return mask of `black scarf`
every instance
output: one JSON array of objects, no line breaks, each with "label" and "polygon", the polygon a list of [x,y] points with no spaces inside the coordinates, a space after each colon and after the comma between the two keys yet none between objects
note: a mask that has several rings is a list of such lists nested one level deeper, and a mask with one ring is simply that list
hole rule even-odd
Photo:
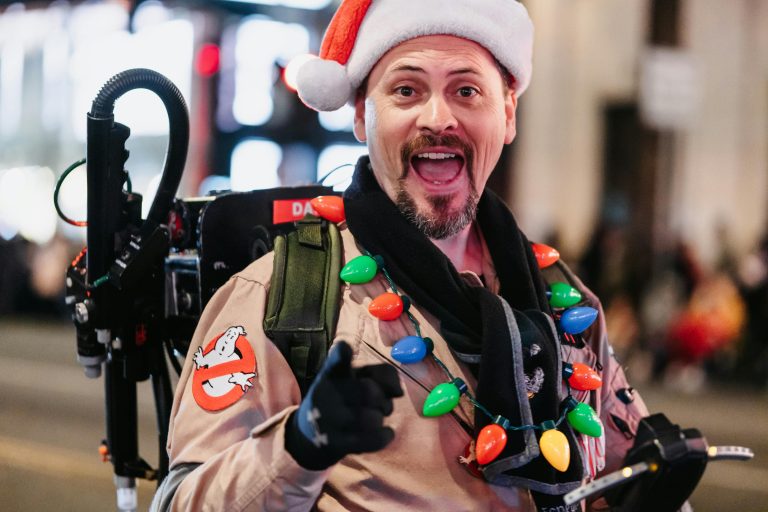
[{"label": "black scarf", "polygon": [[[466,284],[448,258],[418,229],[401,215],[397,207],[380,188],[371,170],[368,158],[364,157],[358,161],[351,185],[343,196],[348,227],[360,245],[374,255],[381,255],[392,278],[413,301],[439,319],[441,333],[457,357],[467,363],[477,378],[476,399],[493,414],[503,415],[512,425],[535,424],[560,418],[562,409],[559,398],[561,364],[557,337],[547,316],[550,312],[544,284],[529,242],[520,230],[507,206],[488,189],[484,190],[478,205],[477,220],[486,242],[500,281],[500,297],[481,287],[473,287]],[[563,422],[558,429],[567,435],[571,448],[571,462],[566,473],[557,472],[539,453],[537,439],[541,431],[508,432],[507,447],[497,459],[483,468],[486,479],[495,484],[526,487],[546,495],[561,495],[577,487],[582,477],[582,464],[574,435],[567,423]],[[537,367],[543,371],[543,385],[530,401],[525,391],[524,374],[533,375]],[[476,408],[475,435],[491,421],[486,415]]]}]

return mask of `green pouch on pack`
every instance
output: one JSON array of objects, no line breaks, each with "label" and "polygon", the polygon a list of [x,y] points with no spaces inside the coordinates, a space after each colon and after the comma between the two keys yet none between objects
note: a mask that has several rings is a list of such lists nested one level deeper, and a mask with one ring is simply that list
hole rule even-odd
[{"label": "green pouch on pack", "polygon": [[341,268],[342,246],[338,229],[334,224],[312,216],[308,216],[297,222],[294,231],[276,238],[274,244],[274,265],[263,331],[271,338],[291,367],[299,383],[303,395],[323,364],[334,335],[340,307],[341,284],[339,274]]}]

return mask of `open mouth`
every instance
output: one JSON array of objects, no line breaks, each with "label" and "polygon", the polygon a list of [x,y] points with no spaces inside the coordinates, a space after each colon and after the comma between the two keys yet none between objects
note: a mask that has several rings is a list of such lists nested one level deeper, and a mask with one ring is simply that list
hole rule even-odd
[{"label": "open mouth", "polygon": [[411,159],[411,166],[422,180],[433,185],[443,185],[451,183],[458,178],[464,167],[464,157],[457,152],[443,150],[439,151],[435,150],[430,151],[424,150],[414,155]]}]

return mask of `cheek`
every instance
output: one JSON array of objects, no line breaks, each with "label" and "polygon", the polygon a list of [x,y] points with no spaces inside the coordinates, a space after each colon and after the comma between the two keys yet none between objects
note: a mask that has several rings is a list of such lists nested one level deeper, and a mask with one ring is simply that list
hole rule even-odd
[{"label": "cheek", "polygon": [[499,124],[494,120],[483,126],[476,126],[475,136],[477,152],[475,156],[474,169],[475,184],[478,191],[482,190],[499,159],[504,146],[505,127]]},{"label": "cheek", "polygon": [[482,163],[493,166],[495,162],[489,162],[489,160],[494,160],[498,158],[504,145],[505,129],[490,123],[484,126],[481,126],[474,132],[477,144],[477,157],[478,163]]},{"label": "cheek", "polygon": [[408,140],[408,129],[402,118],[398,116],[397,112],[386,111],[388,112],[372,112],[368,121],[369,125],[368,136],[369,151],[373,146],[377,146],[378,153],[392,163],[394,161],[399,161],[400,146]]}]

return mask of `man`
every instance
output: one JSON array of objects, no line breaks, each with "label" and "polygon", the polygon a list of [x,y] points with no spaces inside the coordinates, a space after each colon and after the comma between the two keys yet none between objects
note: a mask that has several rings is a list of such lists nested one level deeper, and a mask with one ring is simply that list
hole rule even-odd
[{"label": "man", "polygon": [[[153,503],[158,510],[581,510],[580,506],[564,507],[561,496],[602,470],[616,470],[625,455],[638,420],[647,413],[640,397],[616,398],[628,385],[606,342],[602,318],[587,333],[584,347],[560,343],[543,283],[529,244],[502,202],[484,188],[504,146],[514,139],[517,100],[529,83],[532,29],[526,10],[513,0],[344,0],[327,31],[320,56],[299,72],[299,92],[306,104],[319,110],[333,110],[352,100],[355,106],[354,135],[367,143],[371,159],[361,159],[344,199],[346,222],[339,223],[346,264],[369,252],[379,258],[379,272],[371,281],[345,285],[334,344],[320,373],[303,398],[290,366],[261,328],[274,264],[269,254],[233,277],[215,294],[201,318],[176,392],[169,443],[172,471]],[[594,437],[578,434],[565,421],[567,397],[593,406],[604,426]],[[595,391],[573,390],[562,380],[562,369],[577,361],[601,369],[603,386]],[[404,313],[389,321],[368,312],[373,299],[387,292],[409,297]],[[396,342],[410,337],[427,342],[427,357],[406,365],[391,352]],[[477,441],[485,426],[502,431],[507,444]],[[229,331],[239,334],[225,360],[214,351]],[[442,408],[444,393],[463,396],[453,410],[432,413],[431,406]],[[566,440],[553,453],[544,437]],[[217,361],[212,367],[197,363],[207,358]],[[218,391],[211,391],[210,379],[218,379]]]}]

